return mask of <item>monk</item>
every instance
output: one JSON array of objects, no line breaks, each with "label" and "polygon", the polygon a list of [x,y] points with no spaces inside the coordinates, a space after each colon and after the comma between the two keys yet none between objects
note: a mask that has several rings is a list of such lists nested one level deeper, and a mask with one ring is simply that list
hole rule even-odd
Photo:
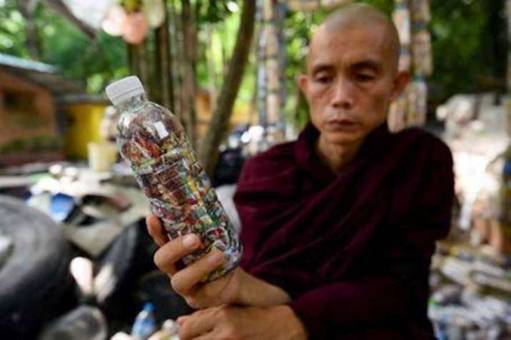
[{"label": "monk", "polygon": [[427,312],[429,266],[436,242],[448,233],[453,195],[452,157],[447,146],[433,135],[416,128],[392,134],[388,131],[386,120],[390,102],[400,95],[408,80],[407,74],[398,70],[399,41],[395,27],[385,15],[368,5],[355,4],[344,7],[331,14],[315,31],[310,43],[305,74],[298,77],[298,84],[308,101],[311,121],[295,141],[279,145],[247,161],[239,180],[235,201],[242,223],[241,240],[245,251],[240,267],[221,279],[205,284],[199,281],[223,262],[223,253],[215,250],[187,268],[177,271],[175,262],[201,245],[197,235],[189,235],[168,241],[156,216],[150,216],[147,221],[149,232],[160,247],[154,258],[158,267],[170,276],[173,289],[198,311],[178,319],[182,339],[434,339],[434,333]]}]

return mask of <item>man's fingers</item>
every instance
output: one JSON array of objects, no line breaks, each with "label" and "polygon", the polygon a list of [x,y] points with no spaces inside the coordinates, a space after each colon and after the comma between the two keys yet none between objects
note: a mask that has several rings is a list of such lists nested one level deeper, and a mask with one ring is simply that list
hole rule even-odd
[{"label": "man's fingers", "polygon": [[174,274],[176,270],[175,269],[175,263],[185,256],[191,253],[195,250],[200,247],[200,240],[198,236],[194,234],[190,234],[183,236],[179,237],[166,243],[162,246],[156,252],[154,256],[154,262],[159,269],[165,273]]},{"label": "man's fingers", "polygon": [[189,316],[181,316],[179,317],[178,317],[176,321],[179,326],[180,326],[187,320]]},{"label": "man's fingers", "polygon": [[207,310],[202,310],[194,313],[186,317],[186,319],[180,324],[179,331],[179,338],[182,340],[196,339],[196,338],[201,336],[205,336],[213,330],[215,326],[216,322],[215,313],[212,313],[212,308]]},{"label": "man's fingers", "polygon": [[150,215],[146,217],[146,223],[148,231],[148,232],[158,246],[162,247],[161,246],[168,242],[168,238],[162,226],[158,217],[154,215]]},{"label": "man's fingers", "polygon": [[192,264],[186,268],[173,275],[171,281],[173,289],[180,295],[187,295],[193,287],[195,287],[203,278],[222,264],[224,260],[224,255],[220,250],[213,248],[207,255]]},{"label": "man's fingers", "polygon": [[193,340],[215,340],[220,339],[219,337],[215,335],[214,330],[203,335],[196,337],[193,338]]}]

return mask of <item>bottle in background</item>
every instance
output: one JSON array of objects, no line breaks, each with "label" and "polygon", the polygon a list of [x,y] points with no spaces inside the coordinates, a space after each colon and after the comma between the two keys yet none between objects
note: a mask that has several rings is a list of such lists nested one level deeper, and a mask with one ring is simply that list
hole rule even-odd
[{"label": "bottle in background", "polygon": [[155,319],[154,314],[154,306],[150,303],[146,303],[144,306],[142,311],[140,311],[136,317],[132,327],[131,335],[134,339],[139,340],[145,340],[149,338],[152,334],[156,332],[157,328]]},{"label": "bottle in background", "polygon": [[153,334],[148,340],[179,340],[178,331],[178,327],[174,320],[168,319],[163,323],[162,328],[161,330]]}]

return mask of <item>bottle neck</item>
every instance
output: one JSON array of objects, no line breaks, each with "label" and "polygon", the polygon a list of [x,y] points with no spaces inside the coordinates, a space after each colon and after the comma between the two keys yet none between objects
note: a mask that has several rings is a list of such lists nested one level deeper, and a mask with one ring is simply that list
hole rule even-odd
[{"label": "bottle neck", "polygon": [[131,97],[126,100],[121,102],[116,105],[115,104],[116,109],[120,112],[129,111],[131,111],[143,105],[148,100],[146,95],[145,94],[141,94],[136,96]]}]

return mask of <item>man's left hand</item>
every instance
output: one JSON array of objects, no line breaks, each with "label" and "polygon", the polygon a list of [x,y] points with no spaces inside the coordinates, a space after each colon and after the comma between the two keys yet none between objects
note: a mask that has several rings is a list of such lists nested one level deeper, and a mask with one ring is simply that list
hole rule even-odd
[{"label": "man's left hand", "polygon": [[252,339],[297,340],[302,340],[307,339],[306,331],[302,323],[294,313],[289,306],[283,305],[268,307],[238,307],[225,305],[218,307],[214,307],[198,311],[188,316],[178,318],[178,323],[180,327],[179,335],[181,340],[193,340]]}]

